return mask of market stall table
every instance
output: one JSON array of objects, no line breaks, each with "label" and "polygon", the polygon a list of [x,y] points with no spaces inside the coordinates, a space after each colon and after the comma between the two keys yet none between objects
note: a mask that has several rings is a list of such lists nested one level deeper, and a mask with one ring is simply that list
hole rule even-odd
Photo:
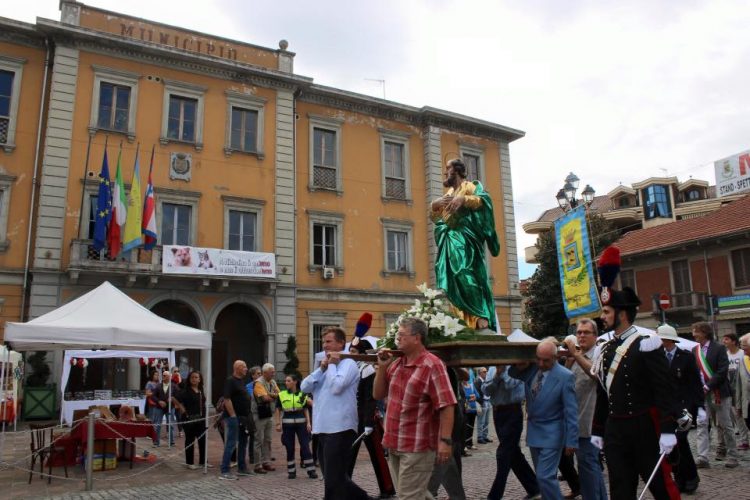
[{"label": "market stall table", "polygon": [[61,418],[63,423],[73,424],[73,416],[75,411],[82,409],[87,410],[92,406],[100,406],[121,405],[126,404],[132,406],[137,406],[141,414],[145,414],[144,409],[145,403],[145,399],[107,399],[105,400],[63,400],[61,404]]},{"label": "market stall table", "polygon": [[[98,419],[95,421],[94,434],[95,440],[106,439],[125,439],[128,441],[130,450],[129,456],[130,466],[132,468],[135,451],[135,439],[141,437],[148,437],[155,441],[156,434],[152,423],[147,421],[109,421]],[[71,439],[76,443],[80,444],[82,450],[85,450],[88,437],[88,420],[83,420],[78,423],[71,429],[70,434]]]}]

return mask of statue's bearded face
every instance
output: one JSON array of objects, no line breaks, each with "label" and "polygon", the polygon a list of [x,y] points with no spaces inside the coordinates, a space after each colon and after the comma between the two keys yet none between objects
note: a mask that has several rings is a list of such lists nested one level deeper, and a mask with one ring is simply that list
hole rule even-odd
[{"label": "statue's bearded face", "polygon": [[444,187],[455,187],[458,183],[459,176],[458,174],[451,165],[447,165],[445,172],[446,177],[443,183]]}]

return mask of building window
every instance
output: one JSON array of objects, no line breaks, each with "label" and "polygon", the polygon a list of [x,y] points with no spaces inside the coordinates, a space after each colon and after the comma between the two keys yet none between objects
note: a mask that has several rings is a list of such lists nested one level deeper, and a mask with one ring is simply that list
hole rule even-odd
[{"label": "building window", "polygon": [[179,191],[167,188],[155,187],[156,209],[157,226],[160,230],[159,243],[166,245],[182,245],[195,246],[198,223],[198,203],[201,193],[184,190]]},{"label": "building window", "polygon": [[631,269],[627,270],[622,270],[619,275],[621,288],[628,287],[632,289],[637,292],[635,275],[635,271]]},{"label": "building window", "polygon": [[337,237],[336,233],[337,229],[336,225],[322,224],[313,224],[313,265],[319,266],[334,267],[336,264],[336,241]]},{"label": "building window", "polygon": [[15,147],[15,135],[20,97],[20,92],[23,68],[26,59],[0,55],[0,143],[6,152],[10,153]]},{"label": "building window", "polygon": [[162,128],[160,142],[163,146],[173,141],[193,143],[198,151],[203,148],[203,128],[205,87],[187,83],[168,80],[163,80],[165,87],[163,110]]},{"label": "building window", "polygon": [[386,231],[387,247],[387,266],[386,268],[388,272],[404,272],[408,271],[408,233],[400,231]]},{"label": "building window", "polygon": [[11,112],[11,103],[13,95],[13,83],[16,72],[0,70],[0,144],[7,144],[10,124]]},{"label": "building window", "polygon": [[699,200],[701,199],[701,195],[700,190],[696,189],[691,189],[686,193],[685,197],[686,201],[694,201]]},{"label": "building window", "polygon": [[11,195],[11,189],[17,178],[13,176],[5,174],[0,174],[0,252],[4,252],[8,249],[9,243],[7,232],[7,226],[9,215]]},{"label": "building window", "polygon": [[646,219],[661,218],[672,218],[672,212],[670,200],[668,192],[668,186],[662,185],[651,185],[644,189],[645,206],[644,215]]},{"label": "building window", "polygon": [[260,200],[223,195],[225,212],[224,217],[224,247],[231,250],[252,251],[258,251],[262,248],[261,239],[261,230],[262,210],[266,200]]},{"label": "building window", "polygon": [[99,130],[122,133],[127,135],[129,141],[135,141],[135,121],[136,115],[139,74],[117,69],[93,65],[94,75],[94,81],[89,128],[90,133],[94,133]]},{"label": "building window", "polygon": [[626,196],[624,196],[617,199],[617,208],[628,208],[632,206],[632,202],[630,197]]},{"label": "building window", "polygon": [[195,126],[197,110],[197,99],[188,98],[183,96],[171,95],[170,99],[167,138],[188,142],[195,142]]},{"label": "building window", "polygon": [[735,288],[739,288],[750,287],[750,247],[732,251],[731,254]]},{"label": "building window", "polygon": [[676,307],[683,307],[692,305],[690,272],[689,268],[689,264],[687,259],[671,261],[671,266],[673,286],[672,304]]},{"label": "building window", "polygon": [[399,131],[380,129],[381,137],[381,167],[383,175],[382,196],[384,200],[398,200],[411,201],[409,147],[409,139],[410,135]]},{"label": "building window", "polygon": [[484,149],[480,146],[473,144],[459,143],[459,149],[460,155],[466,167],[467,180],[471,181],[476,180],[484,183]]},{"label": "building window", "polygon": [[335,267],[339,272],[343,272],[343,215],[334,213],[307,210],[309,218],[310,249],[309,270],[314,270],[324,267]]},{"label": "building window", "polygon": [[227,97],[227,135],[224,153],[228,156],[235,152],[252,153],[262,159],[264,155],[263,148],[263,131],[265,99],[256,96],[243,94],[238,92],[228,90],[224,92]]},{"label": "building window", "polygon": [[164,203],[162,207],[163,212],[162,217],[162,229],[161,234],[163,245],[190,245],[190,231],[191,207],[186,205],[181,205],[169,203]]},{"label": "building window", "polygon": [[323,351],[322,342],[322,333],[325,328],[329,326],[335,326],[343,328],[345,324],[346,314],[342,313],[322,311],[318,311],[314,312],[308,311],[309,332],[310,346],[309,352],[311,372],[315,369],[317,364],[315,361],[315,354]]},{"label": "building window", "polygon": [[341,156],[341,121],[329,118],[319,117],[310,117],[310,190],[316,190],[321,189],[342,192]]},{"label": "building window", "polygon": [[255,213],[235,210],[229,210],[229,234],[228,249],[232,250],[251,251],[256,251],[256,227],[257,219]]},{"label": "building window", "polygon": [[123,132],[127,132],[130,101],[130,87],[118,85],[106,82],[102,82],[100,86],[100,92],[97,128]]},{"label": "building window", "polygon": [[383,226],[384,242],[384,251],[385,257],[382,275],[387,276],[391,274],[407,274],[411,277],[414,277],[413,263],[413,253],[412,232],[413,224],[411,221],[387,219],[380,219]]}]

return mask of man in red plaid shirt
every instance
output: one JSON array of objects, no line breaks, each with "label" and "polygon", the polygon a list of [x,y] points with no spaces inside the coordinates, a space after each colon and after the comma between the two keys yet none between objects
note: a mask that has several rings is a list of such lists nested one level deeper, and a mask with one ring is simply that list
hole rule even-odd
[{"label": "man in red plaid shirt", "polygon": [[430,498],[427,487],[435,462],[445,463],[452,454],[453,405],[457,404],[444,363],[426,350],[425,342],[427,333],[427,323],[417,318],[406,318],[400,322],[397,337],[400,350],[404,353],[404,357],[396,358],[387,350],[380,351],[378,362],[379,368],[374,382],[373,395],[377,399],[388,397],[383,446],[389,449],[389,465],[399,499],[405,500]]}]

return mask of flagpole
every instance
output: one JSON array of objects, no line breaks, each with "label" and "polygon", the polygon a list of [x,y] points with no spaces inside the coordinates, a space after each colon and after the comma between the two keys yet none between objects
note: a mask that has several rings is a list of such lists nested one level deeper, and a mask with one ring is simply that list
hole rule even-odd
[{"label": "flagpole", "polygon": [[[80,238],[82,222],[84,202],[84,198],[86,194],[86,181],[88,176],[89,168],[89,162],[92,139],[93,136],[90,133],[88,140],[86,156],[85,165],[85,172],[83,182],[82,193],[80,203],[79,219],[78,230],[78,234]],[[106,147],[106,137],[109,137],[105,135],[105,149]]]}]

